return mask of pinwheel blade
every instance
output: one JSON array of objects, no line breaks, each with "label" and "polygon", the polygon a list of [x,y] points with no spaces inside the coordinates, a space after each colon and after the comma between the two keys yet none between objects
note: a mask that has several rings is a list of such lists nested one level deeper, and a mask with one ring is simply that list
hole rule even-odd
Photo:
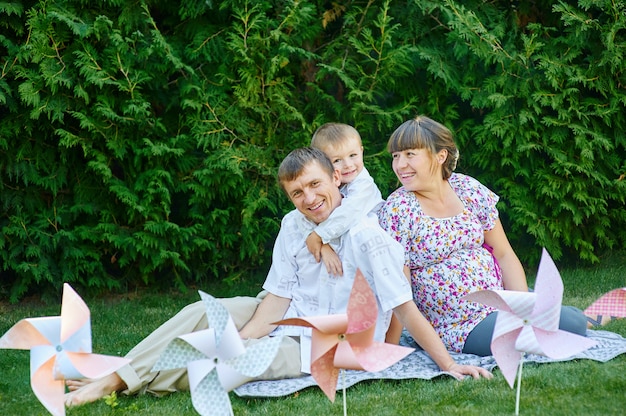
[{"label": "pinwheel blade", "polygon": [[535,329],[535,333],[542,350],[542,355],[555,359],[563,359],[571,357],[596,345],[597,342],[588,338],[561,330],[553,331],[547,331],[539,329]]},{"label": "pinwheel blade", "polygon": [[363,331],[376,325],[378,311],[376,297],[369,284],[359,269],[357,269],[347,308],[348,326],[346,333],[354,333]]},{"label": "pinwheel blade", "polygon": [[326,352],[324,355],[311,363],[311,374],[315,381],[331,402],[334,402],[336,394],[336,388],[340,369],[334,365],[334,359],[336,347],[334,347]]},{"label": "pinwheel blade", "polygon": [[172,340],[161,354],[152,369],[153,372],[183,368],[187,367],[189,362],[200,360],[214,356],[216,351],[215,344],[214,331],[211,327],[210,329],[195,332],[184,337],[178,337]]},{"label": "pinwheel blade", "polygon": [[77,352],[85,352],[92,353],[91,335],[90,312],[87,306],[80,296],[75,292],[69,284],[65,283],[63,287],[63,294],[61,310],[61,317],[60,340],[66,349]]},{"label": "pinwheel blade", "polygon": [[[275,358],[282,342],[282,337],[270,337],[264,339],[260,342],[255,343],[249,346],[244,354],[227,361],[227,365],[240,374],[246,377],[253,378],[260,376],[271,364]],[[229,389],[229,391],[241,385],[240,384]]]},{"label": "pinwheel blade", "polygon": [[557,268],[549,254],[544,247],[542,254],[535,284],[535,291],[536,297],[533,314],[533,326],[541,328],[548,331],[557,331],[559,323],[563,290],[563,283]]},{"label": "pinwheel blade", "polygon": [[43,406],[54,416],[65,416],[65,411],[64,397],[65,387],[64,380],[55,380],[52,375],[53,374],[54,358],[52,358],[43,363],[35,369],[31,368],[31,387],[35,395]]},{"label": "pinwheel blade", "polygon": [[202,380],[191,392],[192,403],[197,412],[203,416],[231,416],[233,413],[228,393],[223,388],[216,371],[210,371]]}]

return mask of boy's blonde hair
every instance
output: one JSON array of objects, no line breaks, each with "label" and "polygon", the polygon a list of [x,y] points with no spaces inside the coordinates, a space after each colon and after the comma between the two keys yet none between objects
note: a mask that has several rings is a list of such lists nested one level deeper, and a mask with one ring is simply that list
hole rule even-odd
[{"label": "boy's blonde hair", "polygon": [[332,123],[325,123],[316,130],[311,140],[311,147],[319,149],[324,149],[329,147],[333,148],[344,144],[345,138],[356,138],[361,146],[362,142],[361,137],[357,130],[353,127],[347,124],[330,122]]}]

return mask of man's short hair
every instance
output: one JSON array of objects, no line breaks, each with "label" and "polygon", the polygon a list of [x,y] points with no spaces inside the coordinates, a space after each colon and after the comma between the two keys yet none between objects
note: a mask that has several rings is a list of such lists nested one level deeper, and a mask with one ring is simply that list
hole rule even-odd
[{"label": "man's short hair", "polygon": [[284,184],[294,180],[302,174],[302,172],[307,165],[313,162],[317,162],[322,169],[327,172],[330,178],[333,178],[334,168],[331,162],[325,154],[320,150],[310,147],[305,147],[293,150],[287,155],[281,163],[278,170],[278,181],[282,189],[284,190]]}]

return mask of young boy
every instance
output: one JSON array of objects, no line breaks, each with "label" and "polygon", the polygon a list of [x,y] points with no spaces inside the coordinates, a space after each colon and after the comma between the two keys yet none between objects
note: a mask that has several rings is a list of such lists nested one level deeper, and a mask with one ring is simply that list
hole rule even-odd
[{"label": "young boy", "polygon": [[316,226],[310,223],[302,223],[302,230],[310,233],[306,241],[307,247],[317,261],[323,261],[329,274],[336,276],[342,276],[341,262],[329,243],[343,234],[361,218],[369,212],[377,210],[384,201],[381,194],[374,181],[364,166],[363,159],[363,149],[361,137],[357,130],[350,125],[339,123],[326,123],[317,129],[312,138],[311,147],[321,150],[331,161],[334,167],[340,171],[341,177],[340,193],[344,196],[344,200],[339,208],[335,210],[327,220]]},{"label": "young boy", "polygon": [[[381,193],[364,165],[362,140],[360,135],[354,127],[341,123],[326,123],[318,128],[312,138],[311,147],[321,150],[331,161],[334,167],[340,171],[341,177],[340,191],[344,198],[340,207],[334,210],[328,219],[316,226],[308,222],[300,224],[305,235],[309,233],[306,242],[307,247],[318,263],[322,260],[330,276],[343,276],[341,261],[332,246],[332,240],[337,239],[370,212],[378,210],[384,202]],[[386,342],[398,344],[403,328],[394,313],[386,335]]]}]

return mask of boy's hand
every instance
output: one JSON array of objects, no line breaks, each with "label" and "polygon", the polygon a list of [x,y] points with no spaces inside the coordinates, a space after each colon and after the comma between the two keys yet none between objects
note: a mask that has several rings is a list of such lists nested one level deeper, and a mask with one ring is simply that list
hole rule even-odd
[{"label": "boy's hand", "polygon": [[321,257],[326,267],[327,271],[329,275],[339,277],[343,275],[343,273],[341,261],[336,253],[329,244],[324,244],[321,248]]},{"label": "boy's hand", "polygon": [[309,234],[306,240],[306,244],[308,249],[318,263],[320,262],[321,258],[322,238],[314,231]]}]

